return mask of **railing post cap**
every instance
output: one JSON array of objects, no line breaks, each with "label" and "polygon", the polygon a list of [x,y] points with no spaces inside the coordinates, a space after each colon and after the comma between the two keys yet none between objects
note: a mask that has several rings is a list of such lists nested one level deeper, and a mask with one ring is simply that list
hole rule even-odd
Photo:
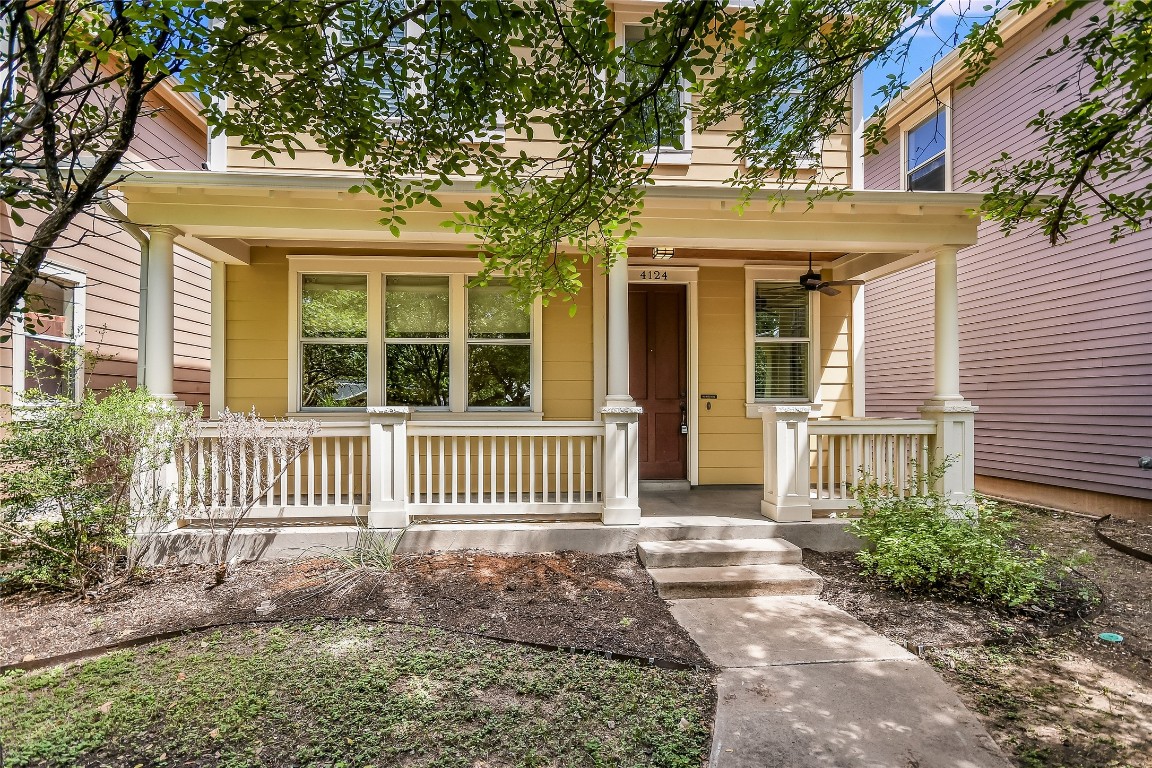
[{"label": "railing post cap", "polygon": [[758,410],[763,418],[769,418],[777,420],[794,421],[807,420],[812,410],[809,405],[794,405],[761,405]]}]

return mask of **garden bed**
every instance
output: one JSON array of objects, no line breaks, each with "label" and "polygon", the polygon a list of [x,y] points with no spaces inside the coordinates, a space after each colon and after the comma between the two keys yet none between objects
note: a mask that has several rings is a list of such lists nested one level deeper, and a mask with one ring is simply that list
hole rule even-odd
[{"label": "garden bed", "polygon": [[656,592],[648,575],[632,555],[597,555],[573,552],[549,554],[496,555],[479,552],[455,552],[442,554],[397,556],[393,570],[358,569],[356,579],[342,578],[339,564],[329,559],[253,563],[239,566],[222,586],[205,591],[212,569],[205,566],[177,566],[147,571],[141,581],[88,601],[66,600],[50,595],[7,597],[0,609],[0,664],[76,651],[141,636],[222,623],[315,616],[389,619],[564,647],[576,647],[698,664],[708,663],[688,634],[678,625]]},{"label": "garden bed", "polygon": [[[895,641],[919,649],[978,715],[1016,765],[1032,768],[1152,767],[1152,565],[1111,549],[1095,538],[1092,519],[1020,508],[1018,516],[1022,538],[1062,558],[1084,550],[1093,560],[1079,569],[1089,581],[1070,580],[1061,600],[1051,609],[1008,613],[945,591],[929,596],[911,597],[859,575],[850,555],[825,555],[805,550],[805,564],[825,577],[824,597]],[[1152,539],[1152,526],[1128,521],[1108,521],[1107,534],[1137,546]],[[1101,631],[1123,634],[1124,643],[1110,644],[1097,639]],[[1100,590],[1092,604],[1077,601],[1079,592],[1093,593]]]},{"label": "garden bed", "polygon": [[0,740],[5,746],[6,766],[338,766],[522,766],[650,766],[696,768],[706,756],[714,701],[710,673],[700,670],[675,671],[584,655],[550,652],[432,629],[353,621],[307,621],[193,634],[171,641],[117,652],[80,664],[0,676]]}]

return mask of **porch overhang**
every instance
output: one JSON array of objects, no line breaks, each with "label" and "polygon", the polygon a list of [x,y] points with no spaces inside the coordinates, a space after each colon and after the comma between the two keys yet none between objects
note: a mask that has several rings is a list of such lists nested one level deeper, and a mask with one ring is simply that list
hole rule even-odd
[{"label": "porch overhang", "polygon": [[[730,187],[658,184],[647,190],[640,231],[630,244],[640,247],[667,245],[694,249],[811,250],[846,253],[843,263],[832,263],[838,277],[853,277],[919,253],[926,259],[940,246],[962,247],[976,242],[978,220],[973,213],[982,198],[977,194],[856,190],[810,202],[805,190],[791,190],[743,201],[741,191]],[[486,192],[467,180],[437,193],[443,208],[424,205],[404,214],[407,224],[395,238],[380,223],[380,202],[374,195],[347,191],[363,179],[355,174],[299,175],[281,173],[185,171],[149,171],[132,173],[117,185],[126,197],[130,217],[137,223],[175,226],[188,236],[215,246],[209,258],[243,263],[247,245],[323,244],[343,248],[461,248],[478,243],[474,234],[453,232],[442,225],[453,213],[466,211],[465,201],[485,198]]]}]

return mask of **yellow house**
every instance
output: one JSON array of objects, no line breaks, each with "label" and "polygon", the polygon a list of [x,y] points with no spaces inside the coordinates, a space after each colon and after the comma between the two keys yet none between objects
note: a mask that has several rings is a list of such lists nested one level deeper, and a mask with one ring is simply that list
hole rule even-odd
[{"label": "yellow house", "polygon": [[[740,192],[724,184],[738,164],[724,130],[688,131],[684,150],[659,156],[636,238],[610,272],[587,263],[574,315],[564,301],[517,312],[504,286],[468,287],[478,268],[471,235],[445,230],[440,223],[485,192],[465,177],[440,196],[443,208],[416,209],[397,239],[381,229],[376,197],[348,192],[360,175],[312,150],[268,164],[231,139],[213,139],[206,170],[138,172],[120,183],[131,219],[151,232],[147,385],[158,395],[172,394],[171,360],[171,259],[174,240],[212,260],[211,412],[256,410],[265,417],[308,418],[322,423],[312,448],[259,502],[263,514],[274,517],[357,517],[378,528],[432,520],[597,520],[610,525],[638,525],[646,483],[663,490],[718,486],[762,486],[761,513],[775,520],[804,521],[823,510],[846,509],[860,468],[904,484],[929,454],[956,456],[944,486],[957,499],[971,491],[972,406],[958,392],[955,253],[976,240],[973,194],[862,190],[862,111],[857,105],[852,124],[825,141],[812,171],[819,183],[851,191],[810,204],[803,192],[785,192],[785,204],[740,204]],[[863,294],[869,281],[931,260],[936,262],[936,391],[919,420],[863,419]],[[864,283],[823,286],[824,280]]]}]

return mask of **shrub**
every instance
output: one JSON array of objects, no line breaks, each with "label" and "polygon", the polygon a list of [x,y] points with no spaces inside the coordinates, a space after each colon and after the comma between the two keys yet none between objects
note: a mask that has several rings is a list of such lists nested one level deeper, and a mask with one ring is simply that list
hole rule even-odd
[{"label": "shrub", "polygon": [[[1058,583],[1054,576],[1059,565],[1045,552],[1022,544],[1017,537],[1011,511],[991,500],[976,496],[969,506],[953,505],[935,490],[900,497],[892,487],[869,478],[854,490],[861,514],[848,528],[869,546],[857,554],[864,571],[909,593],[948,587],[1008,607],[1047,602]],[[924,471],[914,487],[935,488],[948,463]]]},{"label": "shrub", "polygon": [[121,384],[100,394],[87,390],[79,401],[35,392],[29,393],[0,438],[0,584],[8,588],[39,587],[86,593],[99,584],[107,585],[127,577],[135,567],[133,537],[139,525],[171,515],[166,490],[144,480],[158,477],[158,470],[171,460],[173,446],[188,434],[193,417],[174,410],[144,391]]}]

